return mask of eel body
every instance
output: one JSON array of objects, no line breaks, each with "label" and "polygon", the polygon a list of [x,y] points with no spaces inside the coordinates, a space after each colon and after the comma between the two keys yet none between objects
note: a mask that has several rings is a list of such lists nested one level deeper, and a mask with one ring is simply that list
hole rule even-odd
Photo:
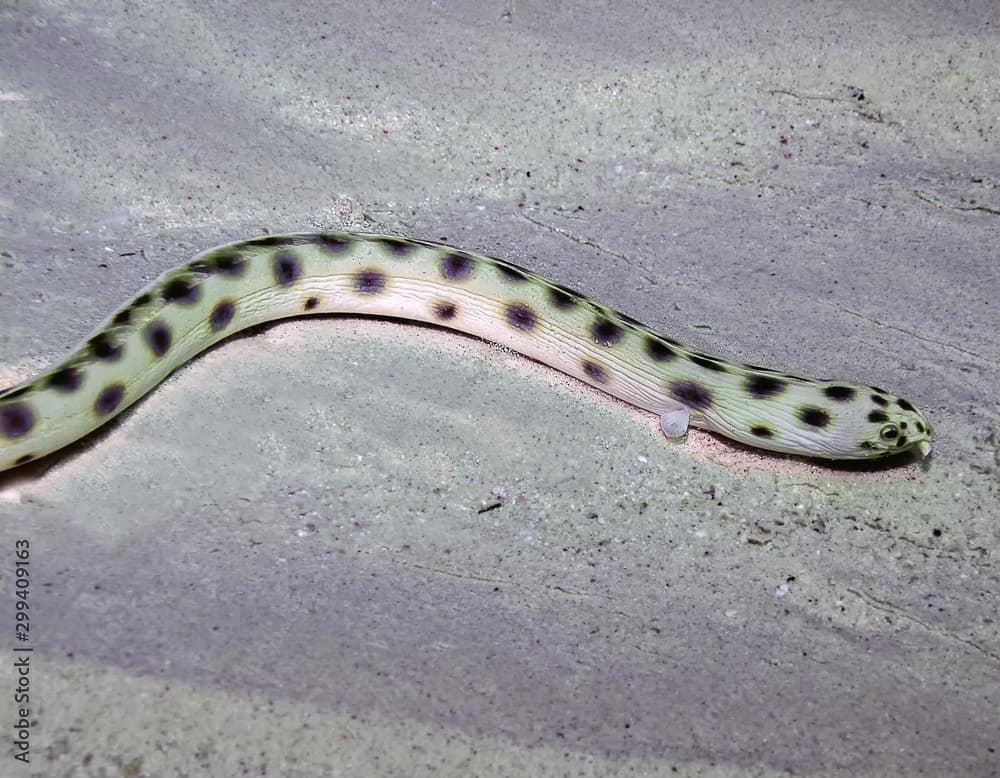
[{"label": "eel body", "polygon": [[880,388],[840,380],[814,380],[702,353],[586,296],[507,261],[433,242],[363,233],[269,235],[213,248],[170,270],[109,317],[74,353],[39,376],[0,392],[0,471],[33,461],[80,438],[125,410],[198,353],[239,330],[272,320],[309,313],[355,313],[429,322],[502,344],[659,416],[666,435],[680,436],[693,424],[755,447],[802,456],[829,459],[872,459],[917,448],[924,457],[931,451],[931,425],[911,403]]}]

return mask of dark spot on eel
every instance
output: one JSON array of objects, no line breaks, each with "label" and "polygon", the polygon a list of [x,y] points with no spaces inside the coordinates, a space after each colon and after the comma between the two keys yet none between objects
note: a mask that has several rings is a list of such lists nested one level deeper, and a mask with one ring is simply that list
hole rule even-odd
[{"label": "dark spot on eel", "polygon": [[550,300],[555,307],[562,309],[567,309],[575,306],[578,302],[578,298],[575,294],[563,287],[552,285],[548,285],[548,292]]},{"label": "dark spot on eel", "polygon": [[369,269],[358,271],[354,276],[353,282],[355,291],[361,294],[379,294],[385,289],[385,278],[384,274],[376,270]]},{"label": "dark spot on eel", "polygon": [[669,345],[656,336],[647,336],[645,344],[646,352],[651,358],[657,361],[669,361],[677,358],[677,352]]},{"label": "dark spot on eel", "polygon": [[113,362],[119,360],[122,356],[124,349],[107,333],[99,333],[88,341],[88,345],[91,355],[97,360]]},{"label": "dark spot on eel", "polygon": [[520,330],[529,331],[533,329],[536,323],[536,316],[533,310],[528,306],[522,303],[510,303],[505,308],[505,320],[513,327]]},{"label": "dark spot on eel", "polygon": [[164,323],[160,321],[152,321],[144,329],[143,333],[145,341],[155,356],[161,357],[169,350],[172,340],[171,332],[168,326]]},{"label": "dark spot on eel", "polygon": [[404,239],[393,237],[382,237],[377,240],[388,252],[398,257],[402,257],[411,253],[415,250],[416,246],[412,243]]},{"label": "dark spot on eel", "polygon": [[620,325],[602,316],[598,316],[593,323],[591,327],[591,335],[594,341],[600,345],[609,346],[616,344],[622,338],[624,331]]},{"label": "dark spot on eel", "polygon": [[752,375],[747,377],[745,384],[746,391],[752,396],[756,398],[761,399],[777,395],[784,391],[787,386],[787,381],[767,375]]},{"label": "dark spot on eel", "polygon": [[830,424],[830,416],[828,412],[818,407],[807,406],[799,409],[799,419],[806,425],[818,428],[824,428]]},{"label": "dark spot on eel", "polygon": [[596,383],[605,384],[608,382],[608,375],[606,369],[602,366],[592,361],[586,359],[581,362],[584,374]]},{"label": "dark spot on eel", "polygon": [[82,384],[83,377],[81,372],[77,367],[68,366],[59,369],[48,377],[47,384],[58,391],[67,392],[72,392],[78,389]]},{"label": "dark spot on eel", "polygon": [[704,387],[694,382],[688,381],[675,381],[670,384],[669,389],[670,396],[690,408],[701,409],[705,409],[711,407],[713,401],[711,393]]},{"label": "dark spot on eel", "polygon": [[441,258],[439,265],[442,278],[452,281],[460,281],[465,279],[470,275],[475,261],[467,255],[459,253],[449,253]]},{"label": "dark spot on eel", "polygon": [[30,407],[25,403],[15,403],[0,407],[0,431],[6,438],[15,439],[23,436],[31,430],[35,423],[35,417]]},{"label": "dark spot on eel", "polygon": [[240,255],[235,253],[233,254],[224,254],[215,258],[214,264],[217,271],[221,274],[234,277],[242,275],[246,267],[246,260]]},{"label": "dark spot on eel", "polygon": [[191,304],[196,302],[200,296],[200,290],[197,284],[191,280],[186,278],[175,278],[167,283],[163,288],[162,295],[164,302],[169,303]]},{"label": "dark spot on eel", "polygon": [[94,411],[99,415],[106,415],[113,412],[120,405],[125,393],[125,383],[117,382],[108,386],[101,390],[96,399],[93,406]]},{"label": "dark spot on eel", "polygon": [[840,385],[826,386],[823,391],[825,396],[833,400],[840,402],[845,402],[853,400],[856,395],[856,391],[853,387]]},{"label": "dark spot on eel", "polygon": [[272,268],[273,276],[277,284],[281,286],[287,286],[295,282],[301,275],[301,267],[299,262],[293,253],[289,251],[283,251],[274,255],[272,262]]},{"label": "dark spot on eel", "polygon": [[702,354],[692,354],[690,358],[692,362],[701,367],[710,370],[723,373],[728,372],[727,367],[716,359]]},{"label": "dark spot on eel", "polygon": [[220,300],[213,308],[210,314],[209,319],[210,328],[214,332],[218,332],[227,327],[234,317],[235,311],[235,307],[232,301],[228,300]]},{"label": "dark spot on eel", "polygon": [[348,249],[352,244],[352,240],[340,234],[333,233],[317,235],[314,240],[315,244],[320,246],[331,253],[342,253]]},{"label": "dark spot on eel", "polygon": [[450,302],[444,302],[442,301],[434,303],[433,308],[434,317],[443,321],[452,320],[457,314],[457,309],[456,305]]},{"label": "dark spot on eel", "polygon": [[508,280],[517,283],[526,282],[528,279],[527,271],[517,266],[510,263],[495,261],[498,271]]}]

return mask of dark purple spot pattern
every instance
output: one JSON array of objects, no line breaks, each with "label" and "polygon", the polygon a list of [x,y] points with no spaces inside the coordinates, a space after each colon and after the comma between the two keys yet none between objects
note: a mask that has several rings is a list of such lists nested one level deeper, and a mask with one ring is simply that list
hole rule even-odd
[{"label": "dark purple spot pattern", "polygon": [[690,381],[675,381],[670,383],[668,391],[669,395],[689,408],[698,409],[705,409],[711,407],[713,399],[709,390],[697,383]]},{"label": "dark purple spot pattern", "polygon": [[9,439],[14,439],[22,437],[32,429],[35,423],[34,413],[26,403],[14,403],[0,407],[0,434]]},{"label": "dark purple spot pattern", "polygon": [[707,355],[694,353],[689,357],[693,363],[705,369],[723,373],[728,372],[727,367],[716,359]]},{"label": "dark purple spot pattern", "polygon": [[594,382],[602,385],[607,384],[609,379],[607,371],[604,367],[590,360],[583,359],[581,363],[582,368],[585,375]]},{"label": "dark purple spot pattern", "polygon": [[404,257],[413,252],[417,248],[414,244],[401,238],[389,237],[383,237],[377,240],[389,253],[397,257]]},{"label": "dark purple spot pattern", "polygon": [[537,322],[537,317],[533,310],[525,304],[521,303],[510,303],[505,306],[505,319],[509,325],[519,330],[525,331],[529,331],[533,329]]},{"label": "dark purple spot pattern", "polygon": [[824,388],[822,393],[827,397],[838,402],[848,402],[854,399],[856,395],[856,391],[853,387],[841,385],[832,385]]},{"label": "dark purple spot pattern", "polygon": [[356,272],[354,276],[353,283],[355,291],[361,294],[366,294],[373,295],[381,293],[385,289],[386,281],[385,275],[380,271],[372,269],[367,269]]},{"label": "dark purple spot pattern", "polygon": [[758,399],[762,399],[778,395],[787,388],[787,382],[781,379],[768,375],[759,375],[754,375],[748,376],[745,382],[745,389],[751,396]]},{"label": "dark purple spot pattern", "polygon": [[591,334],[592,338],[597,344],[607,346],[612,346],[620,341],[624,333],[623,328],[614,322],[602,316],[598,316],[593,323],[591,327]]},{"label": "dark purple spot pattern", "polygon": [[220,274],[233,277],[237,277],[243,274],[246,268],[246,260],[240,255],[236,253],[217,256],[214,262],[215,268]]},{"label": "dark purple spot pattern", "polygon": [[454,319],[457,314],[457,308],[455,304],[447,301],[440,301],[433,304],[433,313],[435,318],[442,321],[446,321]]},{"label": "dark purple spot pattern", "polygon": [[809,426],[822,429],[828,426],[831,420],[828,412],[821,408],[810,406],[806,406],[799,409],[799,419],[805,424]]},{"label": "dark purple spot pattern", "polygon": [[659,337],[647,336],[645,343],[646,353],[656,361],[671,361],[677,357],[677,353],[671,346],[664,342]]},{"label": "dark purple spot pattern", "polygon": [[110,414],[120,405],[125,393],[125,384],[121,382],[116,382],[108,386],[101,390],[96,399],[93,406],[95,413],[102,416]]},{"label": "dark purple spot pattern", "polygon": [[549,299],[555,307],[562,309],[566,309],[574,307],[578,302],[577,296],[569,290],[562,287],[549,285],[548,289]]},{"label": "dark purple spot pattern", "polygon": [[172,341],[172,335],[168,326],[164,323],[160,321],[152,321],[144,328],[143,333],[144,339],[146,343],[155,356],[162,357],[170,348]]},{"label": "dark purple spot pattern", "polygon": [[511,282],[518,283],[526,282],[528,279],[527,271],[514,265],[497,261],[496,266],[501,275]]},{"label": "dark purple spot pattern", "polygon": [[343,253],[349,249],[352,244],[352,240],[343,235],[334,233],[316,235],[314,243],[331,253]]},{"label": "dark purple spot pattern", "polygon": [[442,257],[439,264],[440,273],[442,278],[451,281],[462,281],[469,277],[474,266],[474,262],[473,258],[467,255],[459,253],[449,253]]},{"label": "dark purple spot pattern", "polygon": [[98,360],[111,362],[118,361],[122,356],[124,352],[123,347],[116,342],[112,336],[107,333],[100,333],[92,337],[88,342],[88,346],[92,357]]},{"label": "dark purple spot pattern", "polygon": [[235,311],[235,307],[233,302],[229,300],[222,300],[213,307],[209,317],[209,323],[210,327],[213,332],[218,332],[227,327],[234,317]]},{"label": "dark purple spot pattern", "polygon": [[48,386],[57,390],[68,393],[75,391],[82,385],[83,377],[82,372],[77,368],[72,366],[68,366],[59,369],[50,376],[47,381]]},{"label": "dark purple spot pattern", "polygon": [[275,254],[272,260],[272,272],[276,283],[280,286],[288,286],[295,282],[301,275],[302,271],[300,263],[294,254],[289,251],[283,251]]},{"label": "dark purple spot pattern", "polygon": [[198,285],[190,279],[184,278],[177,278],[168,282],[163,288],[162,295],[164,302],[169,303],[177,303],[185,305],[189,305],[197,302],[200,297],[200,289]]}]

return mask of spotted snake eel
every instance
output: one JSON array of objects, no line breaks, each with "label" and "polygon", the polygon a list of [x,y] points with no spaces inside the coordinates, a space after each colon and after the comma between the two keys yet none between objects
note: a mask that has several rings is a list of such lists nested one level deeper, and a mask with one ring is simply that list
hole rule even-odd
[{"label": "spotted snake eel", "polygon": [[43,457],[80,438],[125,410],[199,352],[233,333],[264,322],[307,313],[356,313],[429,322],[496,342],[553,367],[640,408],[660,414],[663,431],[671,437],[683,436],[689,425],[714,431],[744,444],[790,454],[828,459],[876,459],[916,448],[924,457],[931,451],[931,425],[912,404],[881,389],[845,381],[815,380],[712,356],[693,349],[579,293],[506,261],[432,242],[364,233],[270,235],[216,247],[167,272],[107,319],[71,356],[38,376],[0,392],[0,471]]}]

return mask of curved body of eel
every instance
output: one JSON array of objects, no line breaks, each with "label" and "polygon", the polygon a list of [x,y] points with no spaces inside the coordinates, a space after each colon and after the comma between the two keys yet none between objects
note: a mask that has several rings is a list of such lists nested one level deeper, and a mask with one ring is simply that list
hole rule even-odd
[{"label": "curved body of eel", "polygon": [[701,353],[581,294],[506,261],[432,242],[358,233],[267,235],[214,248],[167,272],[107,319],[72,355],[39,376],[0,392],[0,471],[31,461],[77,440],[126,409],[202,350],[235,332],[263,322],[308,313],[356,313],[430,322],[503,344],[641,408],[658,413],[666,435],[681,436],[691,424],[764,449],[826,459],[866,459],[884,457],[916,447],[925,457],[930,451],[931,426],[912,404],[883,390],[846,381],[813,380]]}]

